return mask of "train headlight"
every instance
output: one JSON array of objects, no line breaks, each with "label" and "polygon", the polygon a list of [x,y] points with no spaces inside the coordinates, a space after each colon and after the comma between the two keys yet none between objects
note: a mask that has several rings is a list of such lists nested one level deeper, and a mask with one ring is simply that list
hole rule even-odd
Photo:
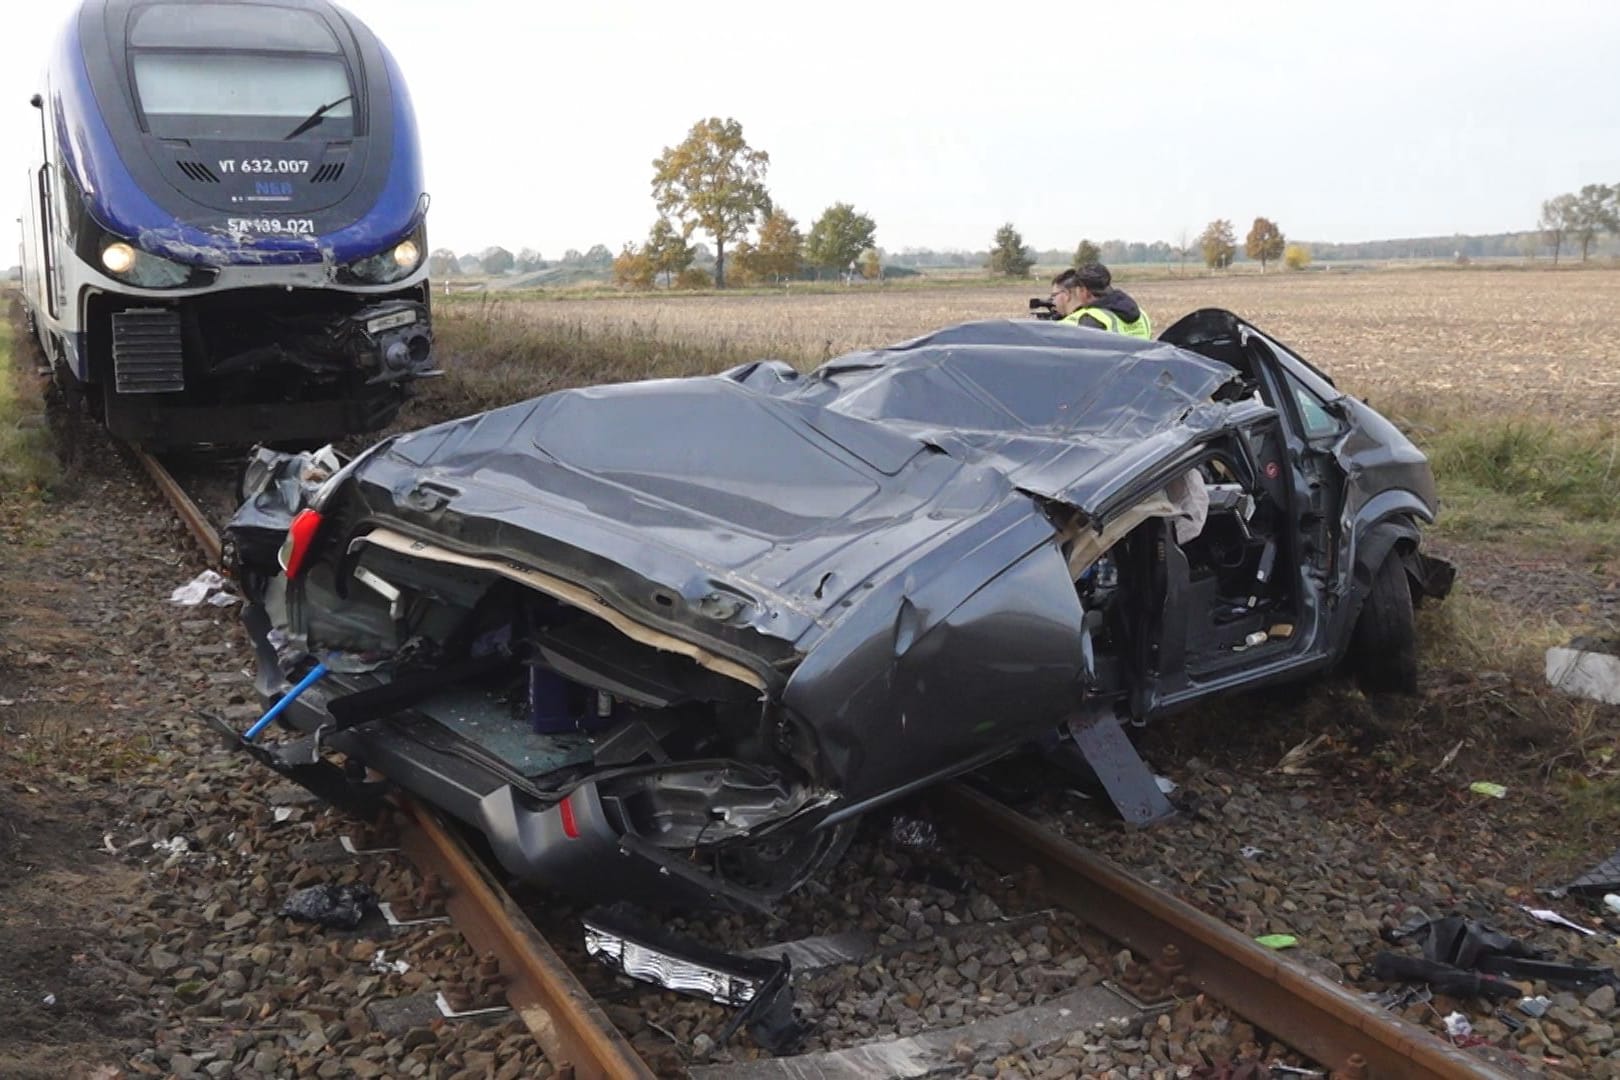
[{"label": "train headlight", "polygon": [[340,266],[335,276],[339,283],[353,285],[382,285],[403,281],[423,268],[428,249],[424,224],[418,224],[414,230],[391,246],[369,256]]},{"label": "train headlight", "polygon": [[120,275],[127,273],[136,263],[137,253],[131,245],[120,241],[108,244],[102,251],[101,258],[104,267],[113,274]]}]

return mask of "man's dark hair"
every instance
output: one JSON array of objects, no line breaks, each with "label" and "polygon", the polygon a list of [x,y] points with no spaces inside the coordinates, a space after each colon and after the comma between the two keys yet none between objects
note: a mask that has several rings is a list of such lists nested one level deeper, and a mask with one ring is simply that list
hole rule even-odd
[{"label": "man's dark hair", "polygon": [[1094,293],[1101,293],[1111,286],[1111,273],[1106,267],[1099,263],[1089,262],[1072,271],[1078,283],[1083,285],[1090,291]]},{"label": "man's dark hair", "polygon": [[1052,285],[1058,288],[1066,289],[1073,288],[1080,284],[1079,277],[1075,269],[1068,269],[1061,272],[1052,279]]}]

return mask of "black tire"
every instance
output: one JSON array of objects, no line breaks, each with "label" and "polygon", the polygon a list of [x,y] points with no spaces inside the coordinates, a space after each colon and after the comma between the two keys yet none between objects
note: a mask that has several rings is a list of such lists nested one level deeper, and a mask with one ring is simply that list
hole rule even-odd
[{"label": "black tire", "polygon": [[1418,672],[1415,616],[1410,584],[1400,553],[1391,551],[1374,576],[1369,594],[1360,613],[1352,635],[1351,656],[1353,669],[1362,688],[1369,692],[1416,693]]}]

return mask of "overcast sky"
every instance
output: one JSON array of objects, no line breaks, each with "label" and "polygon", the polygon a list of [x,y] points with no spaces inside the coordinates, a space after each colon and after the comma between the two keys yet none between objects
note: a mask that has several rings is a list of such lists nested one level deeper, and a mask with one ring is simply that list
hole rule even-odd
[{"label": "overcast sky", "polygon": [[[501,3],[496,0],[348,0],[402,63],[425,141],[431,244],[467,251],[498,243],[558,258],[565,249],[643,239],[656,214],[650,196],[651,160],[705,115],[736,117],[752,145],[769,153],[772,196],[806,227],[832,201],[848,201],[875,219],[882,247],[986,248],[998,224],[1011,220],[1033,246],[1071,248],[1081,238],[1170,239],[1217,216],[1233,219],[1241,238],[1255,214],[1272,216],[1290,237],[1333,241],[1530,228],[1542,199],[1589,182],[1620,182],[1620,4],[1542,0],[1536,3],[1304,2],[927,3],[829,0],[780,5],[736,2]],[[18,200],[38,114],[28,107],[49,43],[78,0],[5,0],[5,33],[0,43],[0,162]]]}]

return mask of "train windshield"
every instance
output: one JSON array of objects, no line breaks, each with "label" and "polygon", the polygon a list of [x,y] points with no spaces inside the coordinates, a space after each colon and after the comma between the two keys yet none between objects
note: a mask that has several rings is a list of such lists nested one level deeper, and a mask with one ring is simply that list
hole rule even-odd
[{"label": "train windshield", "polygon": [[142,9],[130,30],[130,69],[143,121],[152,133],[164,138],[266,139],[347,137],[356,133],[355,89],[337,39],[325,22],[311,11],[261,5],[184,5],[157,3]]}]

